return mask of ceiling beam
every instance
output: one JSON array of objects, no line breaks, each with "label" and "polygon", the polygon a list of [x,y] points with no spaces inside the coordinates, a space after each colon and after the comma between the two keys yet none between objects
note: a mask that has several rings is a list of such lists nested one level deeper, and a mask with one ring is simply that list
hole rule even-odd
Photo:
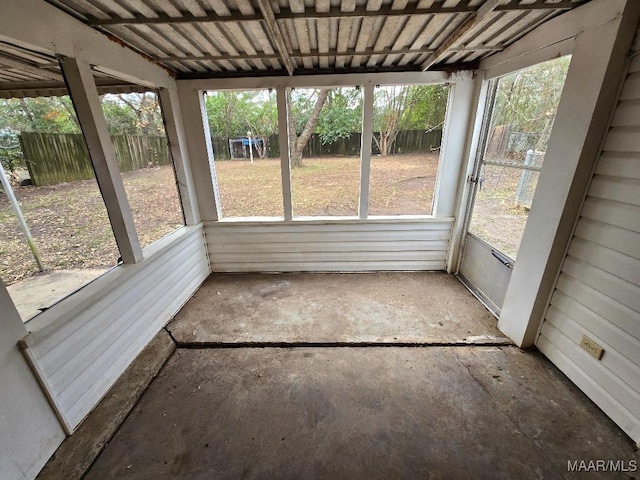
[{"label": "ceiling beam", "polygon": [[[472,13],[478,12],[483,6],[470,6],[468,2],[459,2],[457,6],[445,7],[442,1],[436,2],[428,8],[419,7],[420,2],[414,0],[408,2],[404,9],[393,9],[391,4],[383,5],[376,11],[368,11],[365,5],[358,6],[352,11],[342,11],[340,6],[333,6],[327,11],[319,12],[314,9],[308,9],[303,12],[295,12],[287,7],[281,7],[279,13],[273,13],[275,20],[298,19],[345,18],[386,17],[441,14]],[[162,24],[207,22],[220,23],[254,21],[262,21],[263,17],[257,14],[246,15],[237,10],[232,10],[230,15],[220,15],[211,10],[206,10],[203,15],[194,15],[187,11],[181,11],[179,16],[170,16],[164,12],[156,12],[157,17],[146,17],[140,14],[136,14],[130,18],[116,17],[102,19],[88,15],[86,23],[92,26],[127,25],[138,24]],[[589,1],[587,0],[561,0],[554,3],[545,3],[545,0],[538,0],[534,3],[522,4],[522,0],[512,0],[495,8],[495,12],[539,10],[546,10],[550,11],[571,9]]]},{"label": "ceiling beam", "polygon": [[258,0],[257,2],[260,10],[264,18],[266,29],[272,43],[276,48],[280,55],[280,57],[289,75],[293,75],[294,69],[294,65],[286,46],[283,35],[277,23],[270,0]]},{"label": "ceiling beam", "polygon": [[454,46],[463,36],[482,21],[489,15],[495,11],[498,6],[500,6],[503,0],[486,0],[476,12],[471,15],[442,42],[435,52],[430,55],[424,63],[420,66],[421,70],[425,71],[451,53]]},{"label": "ceiling beam", "polygon": [[60,73],[56,73],[39,67],[30,63],[26,63],[19,61],[0,55],[0,66],[5,66],[11,69],[18,69],[50,80],[63,81],[63,77]]},{"label": "ceiling beam", "polygon": [[[0,82],[0,98],[18,98],[48,96],[64,96],[69,94],[66,85],[61,81],[21,81],[19,82]],[[95,82],[100,95],[111,93],[142,93],[151,89],[143,86],[128,84],[124,84],[116,80],[106,79],[96,79]]]},{"label": "ceiling beam", "polygon": [[[430,54],[435,53],[436,49],[424,48],[413,49],[408,47],[407,48],[395,49],[388,48],[382,49],[367,48],[363,50],[349,49],[339,51],[336,49],[332,49],[326,52],[320,52],[316,50],[304,53],[299,50],[294,50],[290,55],[291,58],[302,58],[352,56],[392,55]],[[159,57],[156,60],[160,62],[185,62],[208,61],[231,61],[267,59],[276,59],[281,57],[275,54],[260,54],[232,55],[228,55],[176,56]],[[501,45],[493,45],[482,46],[475,46],[455,47],[449,50],[450,53],[498,52],[505,48]]]}]

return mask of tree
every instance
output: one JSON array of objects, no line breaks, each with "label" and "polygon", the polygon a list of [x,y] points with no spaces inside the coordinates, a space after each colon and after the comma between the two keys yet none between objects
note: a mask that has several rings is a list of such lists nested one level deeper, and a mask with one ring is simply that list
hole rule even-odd
[{"label": "tree", "polygon": [[21,132],[25,131],[45,133],[79,133],[80,131],[70,99],[66,97],[15,98],[11,99],[0,100],[0,128],[8,127]]},{"label": "tree", "polygon": [[429,131],[440,127],[443,125],[445,117],[449,91],[448,85],[442,84],[434,85],[420,85],[410,87],[409,95],[413,97],[413,108],[407,114],[408,118],[405,128],[411,130],[424,130]]},{"label": "tree", "polygon": [[0,162],[2,163],[2,167],[10,174],[14,174],[17,167],[23,164],[24,160],[22,150],[18,138],[19,132],[9,127],[0,129]]},{"label": "tree", "polygon": [[321,141],[323,145],[334,143],[342,139],[350,137],[352,133],[361,131],[362,107],[362,96],[359,89],[351,88],[337,88],[329,90],[326,102],[321,112],[315,132],[319,134]]},{"label": "tree", "polygon": [[501,78],[498,85],[492,119],[491,126],[510,125],[510,131],[529,134],[531,147],[541,151],[545,149],[555,117],[555,113],[563,88],[570,61],[569,56],[545,62]]},{"label": "tree", "polygon": [[390,87],[383,87],[378,90],[375,101],[374,130],[378,132],[373,138],[379,150],[381,155],[385,156],[389,154],[400,130],[405,127],[410,117],[410,112],[418,98],[414,95],[410,95],[410,86],[392,86]]},{"label": "tree", "polygon": [[252,132],[253,138],[262,140],[254,144],[259,157],[263,159],[267,157],[269,137],[278,131],[277,104],[274,92],[257,91],[252,93],[249,99],[249,104],[244,120],[248,129]]},{"label": "tree", "polygon": [[156,95],[152,92],[142,92],[144,93],[113,94],[105,95],[102,100],[103,108],[103,112],[110,128],[110,133],[114,134],[115,132],[122,133],[159,136],[164,135],[164,129],[161,112],[157,100]]},{"label": "tree", "polygon": [[302,167],[302,153],[316,127],[323,107],[328,95],[328,89],[319,89],[314,92],[316,99],[303,128],[300,134],[297,133],[296,116],[294,113],[291,89],[287,89],[287,95],[289,129],[289,138],[290,160],[292,168]]}]

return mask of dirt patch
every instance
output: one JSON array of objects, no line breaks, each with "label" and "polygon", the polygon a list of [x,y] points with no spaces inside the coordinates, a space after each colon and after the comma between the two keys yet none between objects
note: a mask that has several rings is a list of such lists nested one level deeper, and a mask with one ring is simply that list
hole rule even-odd
[{"label": "dirt patch", "polygon": [[513,259],[516,259],[517,254],[529,213],[530,200],[533,196],[537,182],[538,173],[533,171],[525,197],[526,201],[522,203],[517,202],[517,192],[523,170],[508,167],[494,166],[485,166],[484,175],[484,181],[481,188],[476,195],[471,223],[469,230],[476,235]]},{"label": "dirt patch", "polygon": [[[430,152],[425,154],[382,156],[373,157],[371,163],[371,178],[369,211],[370,215],[386,215],[431,214],[434,189],[438,163],[438,154]],[[322,157],[304,159],[304,167],[292,169],[292,187],[294,216],[354,216],[358,214],[360,179],[360,157]],[[279,159],[258,160],[252,165],[247,161],[216,161],[216,169],[222,202],[223,215],[229,217],[262,216],[283,216]]]},{"label": "dirt patch", "polygon": [[[16,187],[15,192],[46,268],[55,270],[74,269],[98,269],[109,268],[117,264],[119,254],[101,195],[95,179],[41,187]],[[123,179],[142,246],[146,246],[172,231],[183,222],[172,167],[166,166],[125,173]],[[0,196],[0,276],[7,285],[37,273],[35,262],[25,242],[25,238],[5,194]]]}]

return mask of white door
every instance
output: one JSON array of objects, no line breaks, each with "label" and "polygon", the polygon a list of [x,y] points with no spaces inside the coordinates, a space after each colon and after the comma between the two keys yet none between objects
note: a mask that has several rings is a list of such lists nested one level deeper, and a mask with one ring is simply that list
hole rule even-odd
[{"label": "white door", "polygon": [[466,222],[466,228],[459,277],[497,317],[500,313],[528,216],[556,111],[563,87],[570,58],[564,57],[528,68],[491,81],[484,121],[481,146],[473,174],[468,180],[473,186]]}]

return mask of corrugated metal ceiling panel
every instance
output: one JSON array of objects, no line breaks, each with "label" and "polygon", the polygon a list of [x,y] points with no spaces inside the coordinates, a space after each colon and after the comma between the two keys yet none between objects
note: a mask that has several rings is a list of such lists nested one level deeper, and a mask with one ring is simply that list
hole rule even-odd
[{"label": "corrugated metal ceiling panel", "polygon": [[[290,67],[292,74],[316,73],[457,68],[473,68],[479,60],[505,48],[541,23],[589,0],[239,0],[126,0],[45,0],[95,28],[109,34],[175,72],[179,78],[283,74]],[[19,81],[52,81],[60,75],[54,59],[42,59],[35,54],[16,58],[10,46],[0,44],[0,83]],[[24,63],[26,68],[9,65],[1,61],[5,57]]]}]

